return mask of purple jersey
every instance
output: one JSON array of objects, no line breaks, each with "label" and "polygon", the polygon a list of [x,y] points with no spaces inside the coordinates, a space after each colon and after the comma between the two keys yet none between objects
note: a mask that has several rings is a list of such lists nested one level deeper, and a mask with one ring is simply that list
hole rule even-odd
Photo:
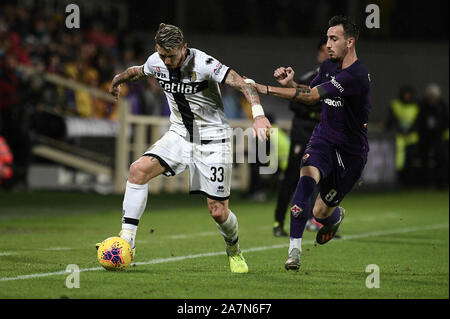
[{"label": "purple jersey", "polygon": [[358,58],[352,65],[344,69],[338,69],[338,64],[328,59],[322,63],[318,74],[312,81],[310,85],[311,88],[320,85],[327,93],[322,102],[322,110],[321,121],[315,128],[310,141],[323,139],[332,144],[342,151],[351,154],[355,154],[365,155],[369,150],[367,138],[367,126],[370,109],[370,76],[366,68]]}]

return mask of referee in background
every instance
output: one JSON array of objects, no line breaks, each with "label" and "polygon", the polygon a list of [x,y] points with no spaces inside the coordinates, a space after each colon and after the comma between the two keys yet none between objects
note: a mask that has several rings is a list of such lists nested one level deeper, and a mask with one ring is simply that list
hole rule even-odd
[{"label": "referee in background", "polygon": [[[275,222],[273,228],[274,236],[278,237],[285,236],[289,235],[284,229],[284,224],[286,213],[299,179],[300,166],[300,162],[307,144],[315,126],[320,120],[321,116],[321,102],[313,106],[304,104],[297,102],[290,102],[289,109],[294,112],[294,117],[292,123],[290,137],[291,142],[289,156],[288,165],[284,173],[284,177],[279,188],[275,213]],[[279,84],[288,87],[295,85],[304,85],[308,86],[318,73],[320,64],[329,57],[326,45],[327,37],[321,38],[317,46],[317,67],[301,76],[296,84],[278,80]],[[305,229],[311,231],[316,231],[322,226],[312,219],[312,212],[308,212],[308,221]],[[278,68],[274,73],[274,77],[279,72],[294,73],[291,67],[286,68]],[[310,207],[314,207],[314,202],[318,193],[318,188],[312,198],[313,203]]]}]

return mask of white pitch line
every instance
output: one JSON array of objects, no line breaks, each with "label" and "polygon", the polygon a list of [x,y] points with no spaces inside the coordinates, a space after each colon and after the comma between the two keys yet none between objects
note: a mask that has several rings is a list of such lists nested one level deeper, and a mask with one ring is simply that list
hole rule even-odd
[{"label": "white pitch line", "polygon": [[[69,247],[50,247],[48,248],[41,248],[37,250],[44,251],[65,251],[73,249]],[[23,253],[23,251],[21,252],[15,251],[12,251],[8,252],[0,252],[0,257],[2,256],[6,256],[17,255]]]},{"label": "white pitch line", "polygon": [[73,248],[67,247],[52,247],[48,248],[43,248],[40,250],[49,251],[61,251],[70,250]]},{"label": "white pitch line", "polygon": [[214,236],[218,234],[218,232],[200,232],[200,233],[182,234],[176,235],[172,235],[164,236],[165,238],[172,239],[184,239],[192,237],[199,237],[210,236]]},{"label": "white pitch line", "polygon": [[17,252],[0,252],[0,256],[6,256],[15,255],[19,253]]},{"label": "white pitch line", "polygon": [[[342,236],[344,237],[334,242],[338,243],[342,241],[363,238],[381,236],[428,230],[448,228],[449,226],[445,224],[436,224],[432,225],[411,227],[366,233]],[[166,258],[154,259],[144,262],[137,262],[132,264],[141,265],[157,264],[178,261],[197,258],[225,255],[224,250],[219,252],[201,253],[197,254]],[[6,277],[0,278],[0,281],[10,281],[39,278],[58,275],[69,274],[65,270],[54,272],[24,275],[13,277]],[[285,244],[280,244],[276,245],[255,247],[242,250],[246,253],[252,252],[263,251],[273,249],[285,248],[289,246],[287,243]],[[88,268],[80,269],[80,272],[95,271],[102,270],[102,267],[95,267],[93,268]],[[305,245],[310,245],[314,244],[314,240],[310,240],[302,243]]]}]

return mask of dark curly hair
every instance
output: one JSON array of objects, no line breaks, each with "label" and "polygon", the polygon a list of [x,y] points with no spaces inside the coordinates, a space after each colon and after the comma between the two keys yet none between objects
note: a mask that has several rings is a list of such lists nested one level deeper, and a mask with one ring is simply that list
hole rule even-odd
[{"label": "dark curly hair", "polygon": [[346,38],[350,37],[354,37],[356,41],[357,39],[358,41],[359,33],[359,27],[354,23],[350,17],[341,15],[338,15],[331,18],[328,23],[329,27],[333,27],[338,25],[342,25],[343,26],[344,34]]}]

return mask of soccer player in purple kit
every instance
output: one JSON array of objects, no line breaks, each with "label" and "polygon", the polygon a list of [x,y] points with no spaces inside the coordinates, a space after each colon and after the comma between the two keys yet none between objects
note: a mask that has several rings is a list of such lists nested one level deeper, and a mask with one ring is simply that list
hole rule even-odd
[{"label": "soccer player in purple kit", "polygon": [[327,34],[327,47],[330,57],[322,63],[318,74],[312,81],[309,87],[298,85],[293,88],[286,88],[255,84],[259,93],[271,95],[286,99],[296,100],[306,104],[313,105],[321,100],[322,104],[321,122],[316,125],[302,159],[298,184],[292,201],[290,225],[290,243],[285,268],[289,270],[298,270],[300,266],[301,242],[307,219],[305,212],[309,210],[310,200],[316,185],[319,184],[320,192],[313,209],[313,217],[324,226],[317,233],[316,238],[317,244],[324,244],[334,237],[344,217],[345,210],[339,206],[345,195],[350,192],[359,179],[366,163],[369,149],[367,138],[367,126],[370,109],[370,76],[367,69],[357,57],[355,47],[359,32],[358,27],[347,16],[335,16],[330,19]]}]

